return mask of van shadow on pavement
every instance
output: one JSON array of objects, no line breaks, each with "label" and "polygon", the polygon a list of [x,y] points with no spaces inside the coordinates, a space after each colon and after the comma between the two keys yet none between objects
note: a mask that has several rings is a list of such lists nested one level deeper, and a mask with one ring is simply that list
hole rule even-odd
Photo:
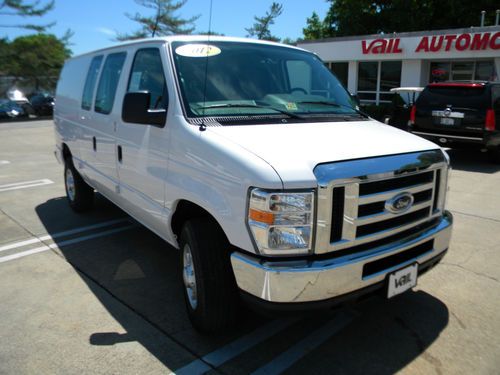
[{"label": "van shadow on pavement", "polygon": [[[259,316],[247,309],[242,310],[241,325],[234,331],[212,337],[200,335],[191,327],[186,314],[182,293],[180,261],[178,252],[142,225],[116,234],[67,245],[59,241],[61,253],[85,282],[101,303],[127,332],[89,332],[89,342],[94,345],[118,345],[124,342],[137,341],[168,368],[174,371],[187,364],[172,360],[172,349],[167,347],[142,329],[137,319],[132,322],[123,313],[123,304],[140,316],[147,324],[151,325],[190,352],[200,357],[212,352],[267,323],[270,318]],[[448,323],[449,313],[445,304],[425,291],[410,292],[389,301],[377,297],[351,306],[347,309],[354,312],[353,320],[317,349],[295,364],[292,371],[304,371],[317,373],[341,373],[358,374],[373,373],[387,374],[397,372],[424,352],[437,338]],[[335,319],[336,311],[300,317],[293,325],[220,367],[223,372],[234,374],[249,373],[264,365],[331,319]],[[59,220],[89,223],[89,217],[94,217],[99,210],[114,211],[115,216],[124,216],[122,212],[102,198],[98,199],[93,212],[81,215],[67,212],[65,199],[55,198],[37,206],[36,211],[49,234],[60,231],[58,224]],[[438,360],[426,353],[424,358],[436,366],[440,365]]]}]

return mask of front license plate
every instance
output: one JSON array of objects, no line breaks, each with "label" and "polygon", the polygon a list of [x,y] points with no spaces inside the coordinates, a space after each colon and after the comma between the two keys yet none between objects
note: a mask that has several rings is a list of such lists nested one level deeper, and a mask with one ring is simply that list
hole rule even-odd
[{"label": "front license plate", "polygon": [[444,125],[454,125],[455,122],[453,118],[441,118],[440,121],[441,124]]},{"label": "front license plate", "polygon": [[418,268],[418,264],[416,263],[397,271],[389,275],[388,295],[386,296],[389,298],[402,293],[412,288],[417,285]]}]

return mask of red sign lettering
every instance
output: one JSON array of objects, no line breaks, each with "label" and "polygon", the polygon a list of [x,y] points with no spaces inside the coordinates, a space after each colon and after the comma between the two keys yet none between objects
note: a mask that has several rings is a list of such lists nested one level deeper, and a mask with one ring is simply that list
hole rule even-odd
[{"label": "red sign lettering", "polygon": [[446,44],[445,51],[449,51],[450,50],[452,41],[456,39],[457,36],[455,35],[446,35],[445,38],[447,42]]},{"label": "red sign lettering", "polygon": [[[415,50],[416,53],[425,53],[455,50],[458,51],[470,51],[485,50],[489,49],[496,50],[500,49],[500,32],[492,33],[489,32],[480,34],[468,34],[470,33],[430,36],[422,36]],[[400,46],[400,38],[383,39],[379,38],[371,41],[361,41],[363,54],[391,54],[402,53],[403,49]]]},{"label": "red sign lettering", "polygon": [[497,32],[490,38],[491,33],[477,34],[470,34],[466,33],[455,35],[450,35],[432,36],[430,42],[428,36],[423,36],[415,50],[416,53],[423,52],[438,52],[443,50],[446,51],[450,51],[453,46],[456,51],[464,51],[469,50],[473,51],[478,50],[485,50],[489,48],[494,49],[500,49],[500,32]]},{"label": "red sign lettering", "polygon": [[485,50],[488,45],[488,43],[490,39],[490,33],[487,33],[483,34],[474,34],[471,46],[471,50]]},{"label": "red sign lettering", "polygon": [[497,42],[500,37],[500,32],[498,32],[494,34],[491,39],[489,45],[491,49],[496,49],[494,50],[500,49],[500,43]]},{"label": "red sign lettering", "polygon": [[455,46],[456,50],[461,51],[463,51],[469,48],[471,40],[471,38],[470,34],[462,34],[456,39]]},{"label": "red sign lettering", "polygon": [[437,52],[441,49],[443,44],[444,36],[442,36],[436,37],[438,36],[434,36],[431,38],[431,42],[429,48],[431,52]]},{"label": "red sign lettering", "polygon": [[421,40],[415,51],[415,52],[419,52],[423,50],[425,52],[429,52],[428,37],[426,36],[424,36]]},{"label": "red sign lettering", "polygon": [[375,39],[369,43],[363,40],[362,42],[362,54],[386,54],[401,53],[404,51],[400,47],[399,42],[400,44],[400,38],[393,38],[391,39]]}]

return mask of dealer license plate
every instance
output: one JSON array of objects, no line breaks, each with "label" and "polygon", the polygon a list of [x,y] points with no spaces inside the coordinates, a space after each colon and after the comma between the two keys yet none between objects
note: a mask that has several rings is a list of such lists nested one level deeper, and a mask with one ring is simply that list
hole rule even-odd
[{"label": "dealer license plate", "polygon": [[418,264],[416,263],[410,266],[406,267],[395,272],[389,275],[388,295],[386,296],[389,298],[402,293],[412,288],[417,285],[418,268]]},{"label": "dealer license plate", "polygon": [[445,117],[440,119],[440,123],[443,125],[453,125],[455,124],[455,120],[452,118],[447,118]]}]

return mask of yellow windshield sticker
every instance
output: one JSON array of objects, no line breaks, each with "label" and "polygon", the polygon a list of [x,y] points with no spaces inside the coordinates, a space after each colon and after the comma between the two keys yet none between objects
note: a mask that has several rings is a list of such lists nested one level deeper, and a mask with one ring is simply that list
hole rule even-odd
[{"label": "yellow windshield sticker", "polygon": [[221,49],[213,45],[203,44],[187,44],[178,47],[175,49],[175,53],[182,56],[189,57],[208,57],[215,56],[221,53]]},{"label": "yellow windshield sticker", "polygon": [[286,106],[287,110],[296,110],[298,109],[296,103],[292,102],[288,102],[287,104],[286,102]]}]

